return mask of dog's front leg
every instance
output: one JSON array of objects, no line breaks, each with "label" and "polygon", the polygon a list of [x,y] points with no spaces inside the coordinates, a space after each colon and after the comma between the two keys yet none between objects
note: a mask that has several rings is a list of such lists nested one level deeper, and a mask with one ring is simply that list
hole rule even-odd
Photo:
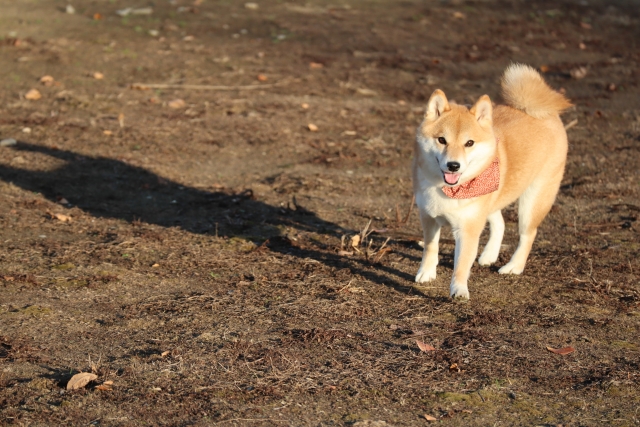
[{"label": "dog's front leg", "polygon": [[415,279],[416,283],[424,283],[432,280],[436,278],[436,269],[438,262],[438,245],[441,227],[434,218],[421,211],[420,216],[424,238],[424,245],[423,256],[421,264]]},{"label": "dog's front leg", "polygon": [[453,232],[455,239],[454,270],[452,280],[450,286],[450,296],[454,298],[469,299],[468,280],[471,268],[478,252],[479,238],[484,225],[484,221],[473,221],[475,222],[461,224],[458,226],[453,225]]}]

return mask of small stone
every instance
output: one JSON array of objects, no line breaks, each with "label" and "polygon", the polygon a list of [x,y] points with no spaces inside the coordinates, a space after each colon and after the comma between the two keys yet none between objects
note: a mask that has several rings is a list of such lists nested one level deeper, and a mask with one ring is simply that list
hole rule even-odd
[{"label": "small stone", "polygon": [[157,30],[152,30],[154,29],[150,30],[149,29],[148,33],[150,36],[155,37],[159,36],[159,31]]},{"label": "small stone", "polygon": [[587,76],[588,70],[586,67],[582,66],[581,67],[577,67],[571,70],[570,73],[571,77],[575,79],[581,79]]},{"label": "small stone", "polygon": [[26,134],[30,134],[32,131],[33,130],[29,127],[26,127],[22,129],[22,132]]},{"label": "small stone", "polygon": [[312,123],[311,122],[308,126],[309,131],[313,132],[317,132],[319,130],[318,126]]},{"label": "small stone", "polygon": [[68,4],[65,9],[65,12],[68,14],[75,14],[76,12],[75,8],[72,5]]},{"label": "small stone", "polygon": [[92,75],[94,79],[99,80],[104,79],[104,74],[100,72],[94,72]]},{"label": "small stone", "polygon": [[17,144],[17,140],[12,138],[8,138],[0,141],[0,146],[5,147],[9,146],[13,146]]}]

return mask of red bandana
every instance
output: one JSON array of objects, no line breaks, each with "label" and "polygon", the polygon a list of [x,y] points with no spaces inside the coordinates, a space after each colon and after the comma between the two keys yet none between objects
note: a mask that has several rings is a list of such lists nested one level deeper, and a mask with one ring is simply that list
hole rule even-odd
[{"label": "red bandana", "polygon": [[446,186],[442,188],[444,194],[453,199],[466,199],[476,197],[494,192],[498,189],[500,180],[499,161],[498,157],[495,159],[488,168],[475,178],[463,184],[453,187]]}]

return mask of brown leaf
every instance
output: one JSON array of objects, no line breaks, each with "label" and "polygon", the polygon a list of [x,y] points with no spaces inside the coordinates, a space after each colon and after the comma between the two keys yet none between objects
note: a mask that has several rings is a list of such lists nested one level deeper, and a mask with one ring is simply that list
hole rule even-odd
[{"label": "brown leaf", "polygon": [[436,348],[419,340],[416,340],[416,343],[421,351],[425,352],[434,351],[436,350]]},{"label": "brown leaf", "polygon": [[38,100],[42,98],[42,96],[40,92],[36,89],[30,89],[25,95],[25,99],[30,100]]},{"label": "brown leaf", "polygon": [[561,355],[566,355],[571,353],[575,351],[575,350],[576,349],[571,346],[566,347],[558,349],[556,349],[546,346],[547,350],[553,353]]},{"label": "brown leaf", "polygon": [[268,78],[267,76],[263,74],[259,74],[257,77],[257,80],[261,82],[264,82],[268,80]]},{"label": "brown leaf", "polygon": [[168,351],[165,351],[161,353],[161,357],[164,357],[170,354],[170,351],[166,350]]},{"label": "brown leaf", "polygon": [[112,388],[105,385],[98,385],[94,387],[96,388],[94,389],[106,391],[111,391],[112,389]]},{"label": "brown leaf", "polygon": [[89,383],[94,380],[98,378],[98,376],[94,374],[85,372],[74,375],[67,384],[67,390],[73,390],[83,388]]},{"label": "brown leaf", "polygon": [[171,108],[173,109],[177,109],[185,107],[186,105],[185,101],[181,99],[174,99],[176,100],[169,101],[167,105]]},{"label": "brown leaf", "polygon": [[49,75],[45,75],[40,79],[40,83],[41,83],[46,86],[52,86],[54,83],[54,79],[53,77]]},{"label": "brown leaf", "polygon": [[437,418],[433,417],[433,416],[426,414],[423,415],[423,416],[426,420],[430,422],[437,421]]},{"label": "brown leaf", "polygon": [[452,363],[449,368],[450,372],[460,372],[461,370],[458,365],[457,363]]},{"label": "brown leaf", "polygon": [[63,222],[70,222],[72,218],[70,217],[72,216],[57,213],[53,215],[55,218]]}]

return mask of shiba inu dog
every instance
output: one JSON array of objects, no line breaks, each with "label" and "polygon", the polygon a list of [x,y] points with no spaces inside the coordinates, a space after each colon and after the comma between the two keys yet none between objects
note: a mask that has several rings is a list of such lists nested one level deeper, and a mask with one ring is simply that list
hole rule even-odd
[{"label": "shiba inu dog", "polygon": [[479,238],[487,221],[490,226],[490,238],[478,260],[480,265],[486,266],[497,262],[505,227],[501,209],[518,199],[519,233],[519,244],[510,261],[498,270],[502,274],[521,274],[523,270],[537,232],[537,228],[551,208],[557,194],[564,171],[568,146],[566,132],[558,114],[572,105],[564,96],[550,88],[535,69],[525,65],[513,64],[506,69],[502,79],[502,91],[507,104],[493,108],[490,98],[483,94],[471,108],[449,102],[443,91],[437,89],[430,97],[424,119],[417,131],[413,168],[413,186],[424,235],[424,248],[423,257],[415,281],[421,283],[435,279],[438,260],[438,244],[441,227],[446,224],[451,226],[455,240],[454,269],[450,287],[450,297],[469,299],[468,281],[470,270],[478,252]]}]

